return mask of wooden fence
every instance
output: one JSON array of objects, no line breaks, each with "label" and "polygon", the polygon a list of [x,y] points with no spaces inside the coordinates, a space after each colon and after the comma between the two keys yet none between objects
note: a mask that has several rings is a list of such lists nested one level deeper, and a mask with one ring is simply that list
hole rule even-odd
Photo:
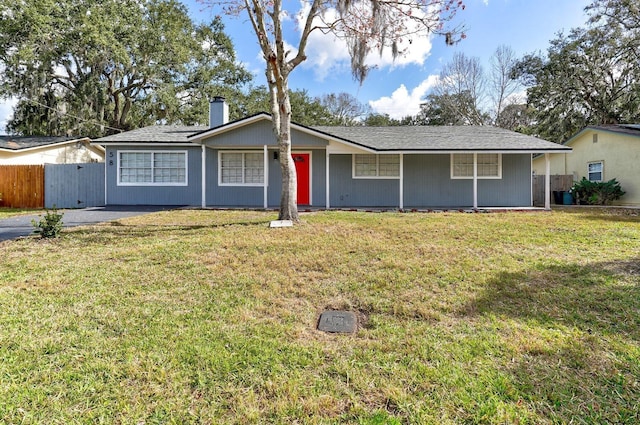
[{"label": "wooden fence", "polygon": [[0,191],[1,197],[0,206],[18,208],[44,208],[44,165],[4,165],[0,167]]},{"label": "wooden fence", "polygon": [[[573,184],[574,179],[573,175],[550,175],[551,204],[556,203],[553,196],[553,191],[568,191]],[[545,200],[545,175],[535,175],[533,178],[533,204],[536,206],[544,206]]]}]

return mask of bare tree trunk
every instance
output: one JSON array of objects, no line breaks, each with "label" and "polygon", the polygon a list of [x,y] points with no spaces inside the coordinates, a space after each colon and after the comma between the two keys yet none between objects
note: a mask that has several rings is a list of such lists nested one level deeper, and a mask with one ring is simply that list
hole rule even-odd
[{"label": "bare tree trunk", "polygon": [[287,130],[290,126],[290,106],[289,111],[282,120],[280,126],[281,130],[278,137],[279,153],[279,160],[281,168],[282,178],[282,188],[279,215],[279,220],[291,220],[295,222],[299,222],[299,216],[297,206],[297,177],[294,162],[291,153],[291,139],[290,134]]},{"label": "bare tree trunk", "polygon": [[269,83],[273,125],[273,129],[278,143],[279,151],[279,161],[281,169],[282,181],[282,186],[279,215],[279,220],[290,220],[294,222],[299,222],[299,216],[297,206],[297,177],[294,162],[291,153],[291,107],[286,76],[271,67],[268,66],[267,75],[267,80]]}]

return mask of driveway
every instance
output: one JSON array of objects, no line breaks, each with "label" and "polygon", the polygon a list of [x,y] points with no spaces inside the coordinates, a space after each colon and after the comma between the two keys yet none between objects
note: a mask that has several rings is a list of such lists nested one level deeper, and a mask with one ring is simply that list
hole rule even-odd
[{"label": "driveway", "polygon": [[[106,207],[96,207],[81,209],[58,210],[64,214],[62,219],[64,228],[89,225],[117,220],[123,218],[136,216],[164,210],[172,209],[171,207],[155,206],[110,206]],[[31,222],[32,218],[38,221],[45,215],[44,211],[39,214],[22,215],[0,220],[0,242],[25,236],[32,235],[34,228]]]}]

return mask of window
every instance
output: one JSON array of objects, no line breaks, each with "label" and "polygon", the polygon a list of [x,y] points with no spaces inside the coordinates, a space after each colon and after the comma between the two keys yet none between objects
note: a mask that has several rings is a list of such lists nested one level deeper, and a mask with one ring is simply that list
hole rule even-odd
[{"label": "window", "polygon": [[263,152],[219,152],[219,185],[231,185],[236,186],[240,185],[255,186],[262,186],[264,182],[264,156]]},{"label": "window", "polygon": [[[502,168],[501,159],[501,154],[477,154],[477,177],[480,179],[497,179],[501,178],[501,172]],[[474,154],[451,154],[451,179],[466,179],[473,178],[474,162]]]},{"label": "window", "polygon": [[370,154],[353,154],[353,178],[398,178],[400,173],[400,162],[399,155],[395,154],[384,155]]},{"label": "window", "polygon": [[157,185],[161,186],[182,185],[187,185],[187,151],[120,151],[118,157],[118,185]]},{"label": "window", "polygon": [[603,181],[603,162],[601,161],[596,162],[588,163],[588,180],[590,181],[599,182]]}]

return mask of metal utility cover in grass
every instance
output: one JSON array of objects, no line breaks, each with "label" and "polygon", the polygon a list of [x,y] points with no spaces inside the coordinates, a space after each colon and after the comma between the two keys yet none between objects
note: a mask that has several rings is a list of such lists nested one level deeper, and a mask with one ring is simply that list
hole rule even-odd
[{"label": "metal utility cover in grass", "polygon": [[356,315],[352,312],[344,311],[326,311],[321,314],[318,324],[317,329],[321,331],[333,333],[355,333],[357,321]]}]

